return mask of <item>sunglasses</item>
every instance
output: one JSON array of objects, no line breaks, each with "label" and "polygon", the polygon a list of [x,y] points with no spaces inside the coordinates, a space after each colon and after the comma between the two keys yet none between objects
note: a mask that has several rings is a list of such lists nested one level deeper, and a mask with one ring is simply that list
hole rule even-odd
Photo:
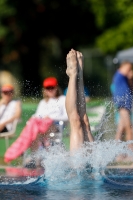
[{"label": "sunglasses", "polygon": [[46,90],[54,90],[55,88],[56,87],[48,86],[50,87],[45,87]]},{"label": "sunglasses", "polygon": [[5,95],[9,95],[13,94],[13,91],[3,91],[1,92]]}]

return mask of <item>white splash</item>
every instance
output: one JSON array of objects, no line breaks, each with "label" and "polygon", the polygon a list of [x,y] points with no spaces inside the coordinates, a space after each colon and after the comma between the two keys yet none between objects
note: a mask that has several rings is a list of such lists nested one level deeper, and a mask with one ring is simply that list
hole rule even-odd
[{"label": "white splash", "polygon": [[90,143],[85,143],[75,154],[71,155],[70,156],[70,152],[66,151],[64,147],[59,146],[55,146],[50,148],[49,151],[43,151],[44,159],[43,157],[42,165],[44,166],[45,170],[45,178],[50,181],[67,181],[71,180],[71,181],[75,179],[75,177],[81,181],[81,177],[80,175],[84,176],[87,175],[87,177],[92,177],[92,172],[97,173],[106,168],[107,165],[115,161],[116,157],[122,154],[125,154],[129,156],[133,159],[133,153],[128,147],[131,142],[120,142],[113,140],[109,140],[111,141],[105,141],[101,142],[101,141]]}]

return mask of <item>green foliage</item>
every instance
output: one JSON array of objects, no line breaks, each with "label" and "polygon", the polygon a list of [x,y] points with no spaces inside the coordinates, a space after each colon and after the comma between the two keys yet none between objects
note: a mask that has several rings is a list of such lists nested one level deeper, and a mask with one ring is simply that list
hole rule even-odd
[{"label": "green foliage", "polygon": [[0,39],[4,38],[7,34],[9,30],[8,28],[2,25],[0,25]]},{"label": "green foliage", "polygon": [[5,17],[11,16],[11,15],[15,14],[15,8],[13,8],[13,7],[9,5],[8,0],[0,0],[0,19],[1,19]]},{"label": "green foliage", "polygon": [[111,52],[109,53],[115,52],[115,51],[120,49],[127,48],[131,47],[133,44],[133,20],[131,19],[127,19],[117,27],[109,29],[102,34],[102,35],[97,38],[96,43],[104,52]]},{"label": "green foliage", "polygon": [[96,23],[98,27],[102,27],[105,23],[105,17],[106,13],[105,2],[104,0],[98,1],[100,0],[89,0],[91,3],[92,10],[95,15]]},{"label": "green foliage", "polygon": [[9,28],[3,23],[3,20],[10,16],[14,15],[15,13],[15,8],[14,8],[8,4],[8,0],[0,0],[0,39],[4,38],[8,33],[9,32]]},{"label": "green foliage", "polygon": [[99,29],[101,33],[96,39],[96,45],[106,53],[113,53],[120,49],[131,47],[133,43],[133,15],[133,1],[131,0],[114,0],[116,1],[108,0],[109,1],[103,0],[100,1],[96,0],[89,0],[91,3],[92,10],[95,16],[96,24]]}]

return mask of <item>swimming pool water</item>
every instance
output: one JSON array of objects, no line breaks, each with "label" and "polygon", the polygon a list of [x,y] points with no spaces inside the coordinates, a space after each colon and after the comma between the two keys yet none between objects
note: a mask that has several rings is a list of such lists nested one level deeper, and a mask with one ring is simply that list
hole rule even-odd
[{"label": "swimming pool water", "polygon": [[1,177],[0,182],[0,199],[7,200],[17,200],[15,199],[24,200],[61,200],[65,199],[70,200],[101,200],[99,199],[106,200],[115,200],[119,199],[124,200],[132,200],[133,198],[133,188],[129,188],[121,187],[121,184],[125,183],[126,184],[133,184],[133,175],[132,177],[133,172],[132,170],[124,175],[122,179],[122,171],[120,170],[116,170],[115,172],[111,170],[107,170],[106,172],[105,170],[105,176],[115,181],[119,186],[119,188],[114,185],[110,182],[106,182],[103,176],[100,176],[97,180],[93,177],[94,176],[89,174],[88,177],[84,177],[84,175],[81,177],[72,177],[72,179],[67,182],[63,181],[50,181],[50,182],[43,177],[38,177],[34,178],[26,177],[13,178],[9,177]]},{"label": "swimming pool water", "polygon": [[[111,164],[117,155],[125,152],[132,157],[132,153],[127,147],[127,143],[119,143],[115,141],[111,141],[99,142],[99,141],[92,144],[86,144],[75,154],[70,156],[70,152],[66,151],[64,148],[57,146],[52,147],[49,151],[42,151],[43,159],[42,165],[44,165],[45,169],[45,173],[40,177],[33,178],[29,177],[23,177],[15,178],[11,177],[1,176],[0,181],[0,200],[44,200],[42,199],[49,200],[109,200],[115,200],[119,199],[124,200],[133,200],[133,169],[112,169]],[[110,165],[110,169],[106,167]]]}]

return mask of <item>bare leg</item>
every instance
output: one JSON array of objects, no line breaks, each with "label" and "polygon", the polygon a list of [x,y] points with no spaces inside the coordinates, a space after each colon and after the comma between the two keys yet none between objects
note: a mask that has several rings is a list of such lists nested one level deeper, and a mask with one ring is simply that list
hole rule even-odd
[{"label": "bare leg", "polygon": [[91,133],[89,121],[88,117],[86,113],[86,104],[84,92],[84,88],[83,75],[83,57],[82,53],[81,53],[77,51],[78,67],[79,70],[77,71],[79,72],[78,75],[77,87],[78,103],[78,109],[81,121],[84,134],[84,140],[86,141],[90,141],[90,142],[94,141],[94,139]]},{"label": "bare leg", "polygon": [[80,118],[77,107],[77,83],[78,67],[78,63],[77,58],[76,51],[72,50],[67,54],[66,62],[67,60],[67,68],[66,72],[69,77],[68,90],[67,89],[66,102],[66,108],[68,116],[70,123],[71,134],[70,135],[70,150],[71,152],[79,149],[83,143],[84,141],[84,136],[82,127]]},{"label": "bare leg", "polygon": [[93,141],[93,137],[91,134],[89,122],[88,117],[86,113],[86,105],[84,93],[83,76],[83,57],[81,53],[76,51],[72,49],[67,56],[67,68],[66,72],[69,77],[69,81],[67,93],[66,98],[66,108],[68,116],[70,123],[71,132],[70,139],[70,151],[76,150],[80,148],[84,141]]},{"label": "bare leg", "polygon": [[131,124],[130,118],[130,114],[129,111],[123,108],[122,107],[119,111],[120,115],[120,119],[116,135],[115,139],[117,140],[121,140],[122,135],[125,130],[126,137],[127,142],[129,140],[133,140],[133,136]]},{"label": "bare leg", "polygon": [[[126,139],[126,141],[133,140],[133,136],[131,124],[130,115],[129,111],[123,108],[122,108],[119,110],[120,118],[116,134],[115,139],[117,140],[121,140],[122,138],[122,134],[125,133]],[[132,158],[128,156],[124,155],[120,155],[116,160],[117,160],[117,162],[125,161],[126,162],[132,161]],[[133,150],[133,144],[129,144],[128,147],[129,149]]]}]

